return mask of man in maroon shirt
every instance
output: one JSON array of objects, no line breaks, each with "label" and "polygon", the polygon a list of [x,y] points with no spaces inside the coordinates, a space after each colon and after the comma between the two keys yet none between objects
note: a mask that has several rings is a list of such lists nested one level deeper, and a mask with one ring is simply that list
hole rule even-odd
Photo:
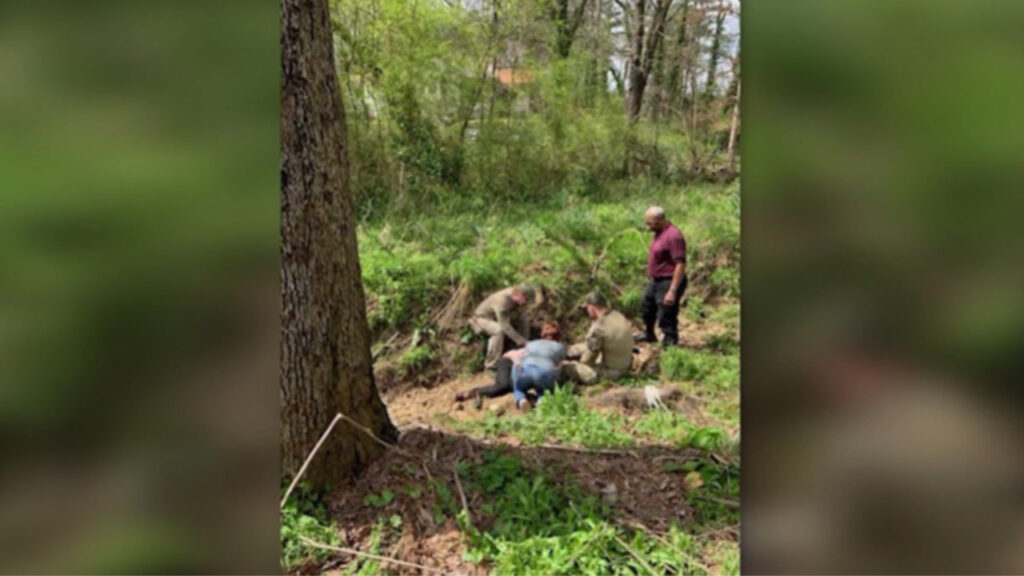
[{"label": "man in maroon shirt", "polygon": [[649,247],[648,264],[648,275],[650,280],[647,286],[641,306],[641,311],[645,326],[645,334],[638,336],[637,341],[657,342],[654,328],[656,321],[663,334],[662,346],[666,348],[678,344],[678,320],[679,304],[687,285],[686,274],[686,242],[680,230],[667,219],[663,209],[657,206],[651,206],[645,213],[645,226],[655,234]]}]

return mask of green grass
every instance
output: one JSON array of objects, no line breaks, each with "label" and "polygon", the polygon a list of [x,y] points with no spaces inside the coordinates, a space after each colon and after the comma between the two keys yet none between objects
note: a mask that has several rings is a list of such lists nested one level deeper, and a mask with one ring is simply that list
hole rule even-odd
[{"label": "green grass", "polygon": [[662,409],[658,409],[648,413],[632,425],[633,430],[639,434],[661,442],[669,442],[677,445],[681,448],[697,448],[710,451],[722,450],[728,446],[728,434],[723,430],[716,427],[698,427],[691,424],[680,414]]},{"label": "green grass", "polygon": [[667,380],[674,381],[696,381],[714,388],[736,390],[740,379],[740,366],[738,353],[726,354],[718,354],[713,352],[679,347],[670,349],[662,354],[660,362],[663,377]]},{"label": "green grass", "polygon": [[592,270],[597,265],[596,286],[611,296],[613,305],[636,317],[645,280],[645,268],[649,233],[640,229],[646,206],[660,203],[688,238],[689,266],[695,273],[708,269],[724,292],[738,292],[738,273],[732,260],[726,272],[717,272],[716,257],[722,252],[739,255],[739,191],[738,184],[682,186],[635,181],[619,183],[606,201],[597,202],[569,194],[554,195],[545,202],[512,204],[468,211],[458,207],[413,219],[391,219],[386,223],[371,221],[360,226],[359,245],[371,327],[378,335],[386,329],[411,329],[425,326],[432,312],[447,301],[451,289],[463,283],[469,286],[474,303],[490,291],[524,280],[531,280],[548,288],[561,317],[570,315],[580,297],[595,286],[588,281]]},{"label": "green grass", "polygon": [[587,409],[569,386],[562,386],[545,395],[533,411],[521,416],[507,416],[497,417],[490,413],[482,420],[458,425],[464,430],[492,437],[504,434],[518,437],[524,444],[533,445],[552,442],[589,447],[620,447],[634,444],[633,438],[624,431],[625,419],[620,416],[599,414]]},{"label": "green grass", "polygon": [[[527,468],[519,458],[510,454],[490,450],[484,453],[482,460],[466,468],[467,489],[484,495],[486,503],[481,511],[490,526],[484,530],[466,525],[469,541],[466,559],[476,562],[488,561],[492,574],[645,574],[650,569],[659,574],[691,573],[698,570],[691,558],[703,556],[711,541],[694,532],[687,532],[674,524],[661,541],[645,533],[615,524],[615,514],[596,497],[583,491],[571,476],[558,483],[540,472]],[[734,565],[728,573],[736,573],[739,565]]]}]

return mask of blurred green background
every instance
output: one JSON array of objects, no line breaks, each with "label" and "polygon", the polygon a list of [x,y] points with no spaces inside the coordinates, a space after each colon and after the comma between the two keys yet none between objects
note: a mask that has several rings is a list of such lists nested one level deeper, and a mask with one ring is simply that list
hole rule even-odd
[{"label": "blurred green background", "polygon": [[277,571],[277,511],[270,505],[277,497],[277,354],[279,6],[274,2],[100,2],[5,2],[0,5],[0,377],[0,437],[6,459],[0,481],[0,570],[19,572]]},{"label": "blurred green background", "polygon": [[744,67],[743,282],[744,570],[757,573],[1020,572],[1024,516],[1019,495],[1019,416],[1021,348],[1024,334],[1024,242],[1021,233],[1024,127],[1024,2],[783,0],[744,3],[742,16]]}]

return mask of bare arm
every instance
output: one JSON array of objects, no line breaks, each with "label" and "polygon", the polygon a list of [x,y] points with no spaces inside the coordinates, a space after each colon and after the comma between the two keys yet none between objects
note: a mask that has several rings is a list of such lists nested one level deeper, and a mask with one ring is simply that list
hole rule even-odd
[{"label": "bare arm", "polygon": [[526,352],[525,348],[518,348],[505,353],[504,357],[509,359],[516,363],[520,361]]}]

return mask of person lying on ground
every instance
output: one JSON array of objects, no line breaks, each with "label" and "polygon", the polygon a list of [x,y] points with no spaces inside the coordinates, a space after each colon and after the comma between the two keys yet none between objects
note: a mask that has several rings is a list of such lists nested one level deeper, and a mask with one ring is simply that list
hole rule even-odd
[{"label": "person lying on ground", "polygon": [[492,293],[476,308],[469,324],[476,335],[487,334],[489,337],[484,367],[488,369],[494,369],[498,360],[502,356],[507,337],[521,347],[527,343],[530,325],[527,304],[533,300],[535,292],[532,286],[524,283]]},{"label": "person lying on ground", "polygon": [[516,351],[513,356],[514,364],[512,371],[513,392],[516,409],[528,409],[530,405],[526,393],[533,390],[539,399],[546,393],[552,390],[558,381],[561,362],[565,361],[566,353],[565,348],[560,342],[542,339],[529,342],[522,351]]},{"label": "person lying on ground", "polygon": [[[513,392],[512,371],[514,360],[522,357],[525,352],[525,348],[518,348],[503,355],[495,364],[495,381],[493,385],[474,388],[464,393],[458,393],[455,398],[455,402],[463,402],[471,399],[476,400],[499,397]],[[549,322],[542,325],[541,336],[542,340],[559,341],[561,337],[561,332],[558,324]]]},{"label": "person lying on ground", "polygon": [[593,322],[586,335],[585,341],[568,347],[567,357],[578,361],[562,363],[561,372],[561,379],[588,385],[600,379],[615,380],[628,373],[632,365],[633,345],[632,326],[623,314],[609,308],[605,297],[598,292],[592,292],[585,297],[583,306]]}]

